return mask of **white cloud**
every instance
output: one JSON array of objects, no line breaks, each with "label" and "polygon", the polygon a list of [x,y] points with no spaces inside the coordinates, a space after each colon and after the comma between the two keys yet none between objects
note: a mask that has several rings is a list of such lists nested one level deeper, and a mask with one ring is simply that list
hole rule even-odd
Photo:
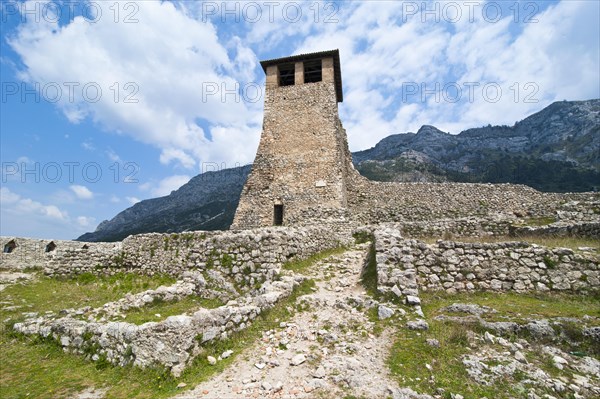
[{"label": "white cloud", "polygon": [[176,190],[189,181],[191,177],[187,175],[174,175],[168,177],[161,180],[156,184],[152,183],[145,183],[140,185],[140,189],[144,191],[149,191],[151,195],[157,197],[161,196],[165,196]]},{"label": "white cloud", "polygon": [[26,156],[19,156],[21,157],[17,158],[16,162],[20,164],[24,163],[25,164],[30,164],[34,162],[29,158]]},{"label": "white cloud", "polygon": [[196,162],[192,156],[191,156],[183,150],[174,148],[166,148],[161,152],[160,157],[160,162],[166,165],[174,161],[178,161],[185,168],[192,168],[195,166]]},{"label": "white cloud", "polygon": [[117,196],[113,194],[112,196],[111,194],[110,201],[112,203],[119,203],[121,201]]},{"label": "white cloud", "polygon": [[72,185],[69,187],[79,199],[92,199],[94,196],[93,192],[90,191],[87,187],[79,185]]},{"label": "white cloud", "polygon": [[95,221],[96,219],[92,217],[80,216],[78,217],[77,218],[77,223],[83,228],[95,227]]},{"label": "white cloud", "polygon": [[68,213],[59,209],[56,205],[46,205],[28,198],[23,198],[6,187],[0,187],[0,200],[2,212],[15,213],[22,215],[28,214],[40,216],[55,220],[68,220]]},{"label": "white cloud", "polygon": [[[205,129],[215,127],[246,126],[256,115],[241,99],[231,95],[223,97],[223,90],[233,90],[244,79],[253,79],[256,62],[253,52],[237,40],[228,49],[220,43],[214,25],[195,20],[187,14],[184,7],[177,8],[172,2],[137,2],[139,9],[135,16],[140,23],[114,23],[111,2],[96,2],[102,9],[102,16],[95,24],[78,17],[63,27],[49,22],[37,23],[29,19],[18,27],[17,32],[8,42],[26,66],[21,75],[25,80],[43,85],[53,81],[66,88],[64,82],[77,82],[74,102],[66,94],[56,103],[71,122],[78,123],[88,117],[107,129],[124,134],[162,149],[160,162],[167,163],[174,161],[189,169],[197,165],[197,161],[220,161],[222,154],[211,149],[213,144],[205,138]],[[95,90],[90,90],[86,101],[82,88],[87,84],[98,87],[103,92],[96,103]],[[240,158],[252,157],[250,149],[244,148]],[[128,95],[137,102],[125,102]],[[204,127],[197,126],[199,120]]]},{"label": "white cloud", "polygon": [[132,205],[133,205],[141,201],[139,198],[132,196],[126,196],[126,200]]},{"label": "white cloud", "polygon": [[121,163],[123,162],[119,155],[111,148],[108,148],[105,152],[107,157],[112,161]]},{"label": "white cloud", "polygon": [[11,205],[16,203],[20,200],[20,196],[15,193],[11,192],[8,188],[4,187],[0,187],[0,202],[3,206],[7,205]]},{"label": "white cloud", "polygon": [[81,143],[82,148],[89,151],[93,151],[95,150],[95,146],[93,145],[92,141],[88,139],[88,140],[85,141]]},{"label": "white cloud", "polygon": [[11,182],[23,182],[27,180],[27,176],[25,176],[25,171],[39,170],[39,165],[36,166],[33,160],[26,156],[20,156],[14,161],[3,161],[0,166],[1,172],[2,183]]},{"label": "white cloud", "polygon": [[93,217],[80,216],[74,219],[69,216],[68,212],[55,205],[42,203],[29,198],[25,198],[6,187],[0,187],[0,234],[17,236],[62,239],[72,239],[84,232],[86,228],[93,226],[95,221]]},{"label": "white cloud", "polygon": [[[245,103],[230,95],[222,97],[223,89],[232,90],[237,82],[263,81],[262,71],[257,74],[257,53],[275,56],[340,48],[345,102],[340,105],[340,111],[353,151],[370,146],[389,134],[417,130],[422,124],[433,124],[445,131],[456,133],[465,128],[489,124],[510,124],[556,100],[599,98],[599,76],[598,1],[562,1],[542,8],[536,23],[514,24],[512,12],[494,24],[482,17],[482,3],[478,3],[472,21],[462,2],[462,16],[457,23],[438,23],[431,15],[423,22],[420,14],[407,18],[406,2],[379,1],[375,2],[341,2],[331,24],[323,22],[328,13],[323,3],[301,3],[303,15],[299,22],[291,22],[281,14],[286,5],[299,2],[278,2],[273,21],[263,4],[263,15],[257,23],[232,22],[220,24],[221,12],[213,17],[215,22],[202,23],[202,3],[138,2],[137,24],[113,23],[111,10],[103,8],[103,18],[93,25],[78,17],[66,26],[29,22],[22,24],[9,42],[27,67],[21,75],[28,81],[98,83],[104,94],[97,103],[85,102],[79,91],[75,102],[58,102],[62,110],[74,124],[88,117],[106,128],[160,148],[160,163],[177,165],[189,170],[202,166],[199,162],[225,162],[228,166],[252,161],[258,141],[262,116],[261,103]],[[421,92],[422,84],[428,89],[455,82],[464,89],[458,103]],[[498,103],[486,100],[482,94],[482,85],[496,83],[503,91]],[[473,102],[469,101],[465,82],[479,83]],[[411,98],[403,98],[407,84],[418,84],[419,93]],[[124,103],[124,96],[131,93],[138,103]],[[115,83],[119,83],[118,102],[113,99]],[[525,96],[536,90],[532,102],[525,102]],[[112,3],[108,2],[98,4],[108,8]],[[319,10],[319,18],[315,17],[315,4]],[[522,18],[526,11],[520,2]]]}]

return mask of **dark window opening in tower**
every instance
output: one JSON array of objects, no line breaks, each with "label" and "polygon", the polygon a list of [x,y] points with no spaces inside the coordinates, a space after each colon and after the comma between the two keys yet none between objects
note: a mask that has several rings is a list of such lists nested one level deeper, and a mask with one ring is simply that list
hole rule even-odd
[{"label": "dark window opening in tower", "polygon": [[321,82],[322,80],[322,60],[318,60],[304,61],[304,82],[306,83]]},{"label": "dark window opening in tower", "polygon": [[283,212],[284,210],[283,205],[274,205],[274,224],[275,226],[279,226],[283,225]]},{"label": "dark window opening in tower", "polygon": [[11,253],[15,250],[17,246],[14,240],[12,240],[6,244],[3,249],[3,252],[6,253]]},{"label": "dark window opening in tower", "polygon": [[295,66],[292,62],[291,64],[283,64],[278,66],[279,78],[279,86],[290,86],[295,84]]}]

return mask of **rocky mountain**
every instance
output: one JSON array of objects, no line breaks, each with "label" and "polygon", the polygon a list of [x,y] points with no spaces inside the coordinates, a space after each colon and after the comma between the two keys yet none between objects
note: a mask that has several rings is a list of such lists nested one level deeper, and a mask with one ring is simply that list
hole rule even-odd
[{"label": "rocky mountain", "polygon": [[[386,181],[441,181],[511,183],[525,184],[542,191],[566,192],[600,190],[600,99],[585,101],[557,102],[512,126],[491,126],[469,129],[457,135],[445,133],[432,126],[424,126],[416,133],[395,134],[383,139],[374,148],[353,153],[353,162],[360,173],[373,180]],[[248,166],[200,174],[168,196],[142,201],[123,211],[109,221],[102,221],[94,233],[86,233],[77,239],[81,241],[113,241],[120,240],[131,234],[146,232],[179,232],[189,230],[210,230],[227,229],[232,222],[242,189],[250,170]]]},{"label": "rocky mountain", "polygon": [[512,126],[491,126],[469,129],[457,135],[445,133],[432,126],[424,126],[416,133],[396,134],[383,139],[373,148],[352,154],[354,162],[360,173],[373,180],[388,181],[443,181],[509,183],[526,184],[541,191],[588,191],[600,189],[600,99],[586,101],[556,102]]},{"label": "rocky mountain", "polygon": [[105,220],[98,225],[96,231],[82,235],[76,240],[93,242],[102,241],[119,241],[132,234],[152,232],[176,232],[198,230],[220,230],[227,229],[232,222],[242,189],[250,170],[250,165],[200,174],[178,189],[166,196],[142,201],[121,212],[109,221]]}]

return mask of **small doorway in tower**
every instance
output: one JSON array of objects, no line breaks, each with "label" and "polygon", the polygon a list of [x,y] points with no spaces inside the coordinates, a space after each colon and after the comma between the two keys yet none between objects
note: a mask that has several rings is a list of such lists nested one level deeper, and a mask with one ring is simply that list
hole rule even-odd
[{"label": "small doorway in tower", "polygon": [[274,205],[274,224],[275,226],[279,226],[283,225],[284,206],[281,204],[278,204]]}]

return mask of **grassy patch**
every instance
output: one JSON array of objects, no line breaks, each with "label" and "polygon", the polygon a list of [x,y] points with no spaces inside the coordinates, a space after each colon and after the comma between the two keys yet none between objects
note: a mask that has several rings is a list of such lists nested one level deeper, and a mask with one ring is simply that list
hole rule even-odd
[{"label": "grassy patch", "polygon": [[[462,356],[471,353],[473,345],[485,345],[469,337],[482,333],[477,325],[437,320],[435,316],[442,314],[442,308],[454,303],[472,303],[497,309],[498,313],[487,313],[482,317],[491,321],[522,321],[529,318],[580,317],[587,315],[600,317],[600,298],[596,296],[550,293],[531,293],[527,294],[478,292],[470,293],[448,294],[444,292],[422,292],[421,297],[424,311],[430,326],[428,331],[414,331],[398,329],[395,334],[395,340],[388,361],[389,367],[401,386],[407,386],[423,393],[435,394],[438,388],[444,388],[446,397],[451,393],[459,393],[466,397],[508,398],[513,397],[523,397],[527,376],[518,371],[511,377],[498,378],[489,386],[478,384],[470,378],[461,360]],[[557,333],[562,337],[552,344],[568,352],[579,352],[594,356],[599,355],[593,347],[594,343],[582,336],[580,323],[564,323]],[[534,346],[527,352],[527,359],[554,376],[565,374],[554,366],[549,356],[539,349],[535,349],[537,345],[545,345],[543,341],[536,340],[530,343]],[[438,339],[440,347],[434,347],[427,344],[427,339]],[[493,362],[488,362],[488,366],[494,366]],[[435,380],[429,379],[433,375]]]},{"label": "grassy patch", "polygon": [[369,249],[369,253],[367,259],[367,263],[361,274],[361,282],[368,294],[375,298],[379,298],[379,292],[377,289],[377,274],[376,253],[375,246],[376,245],[372,244]]},{"label": "grassy patch", "polygon": [[[216,372],[221,372],[241,352],[260,338],[262,331],[279,327],[279,322],[289,319],[295,311],[293,305],[299,296],[313,292],[314,280],[306,280],[296,288],[291,296],[279,302],[276,306],[262,314],[244,331],[233,334],[228,340],[210,343],[178,380],[174,378],[161,367],[142,369],[128,366],[123,368],[86,360],[83,356],[64,353],[56,342],[35,337],[20,337],[8,333],[6,325],[2,324],[0,338],[0,351],[2,358],[0,365],[0,395],[3,399],[32,397],[39,398],[67,398],[89,387],[107,388],[106,399],[137,398],[149,399],[170,397],[183,390],[177,388],[177,383],[184,382],[191,388]],[[84,284],[71,280],[61,281],[45,278],[34,284],[8,287],[5,292],[17,303],[26,298],[28,306],[27,311],[58,310],[67,307],[76,307],[86,304],[94,306],[117,299],[124,294],[122,287],[134,291],[155,287],[169,281],[162,278],[148,278],[137,276],[132,284],[119,285],[108,277]],[[218,356],[227,349],[234,350],[234,355],[211,367],[206,360],[207,355]],[[161,315],[166,316],[169,306],[182,306],[184,301],[178,303],[158,303],[150,307],[154,313],[160,309]],[[15,314],[3,310],[0,314],[3,322]],[[208,303],[200,301],[200,305]]]},{"label": "grassy patch", "polygon": [[128,273],[119,273],[112,276],[97,276],[90,273],[84,273],[72,278],[64,279],[51,278],[40,275],[34,282],[15,284],[8,287],[2,292],[2,301],[10,301],[21,308],[12,311],[0,310],[0,318],[4,319],[17,316],[17,312],[34,312],[57,311],[68,308],[74,308],[86,306],[97,307],[107,302],[114,301],[122,297],[127,293],[134,293],[156,288],[162,285],[172,285],[177,279],[165,275],[145,276]]},{"label": "grassy patch", "polygon": [[225,304],[218,299],[209,299],[192,296],[188,296],[178,301],[168,301],[156,300],[152,303],[146,306],[139,308],[131,309],[125,312],[126,317],[123,321],[139,325],[148,322],[154,322],[163,320],[170,316],[186,313],[190,314],[202,308],[213,309]]},{"label": "grassy patch", "polygon": [[373,241],[373,235],[371,232],[367,231],[358,231],[353,233],[353,238],[355,239],[355,243],[358,244],[366,243],[372,241]]},{"label": "grassy patch", "polygon": [[[14,310],[0,309],[0,351],[2,358],[0,365],[0,398],[55,398],[68,397],[87,387],[102,387],[114,381],[128,381],[130,392],[140,392],[150,385],[157,390],[161,390],[160,383],[154,384],[163,373],[161,369],[150,369],[143,372],[133,368],[119,368],[107,367],[102,370],[97,370],[97,364],[87,361],[83,357],[65,354],[57,343],[51,340],[43,340],[38,337],[16,337],[9,329],[15,321],[21,318],[21,312],[45,312],[87,306],[97,307],[107,302],[117,300],[129,292],[138,292],[174,283],[175,279],[167,276],[156,276],[150,277],[131,274],[119,274],[112,276],[97,276],[87,273],[68,279],[59,279],[40,276],[33,282],[10,285],[2,293],[2,300],[22,307]],[[127,397],[128,395],[117,394],[109,397]],[[140,397],[153,397],[149,395]]]},{"label": "grassy patch", "polygon": [[[454,241],[466,243],[493,243],[508,242],[523,241],[532,244],[553,248],[559,247],[572,249],[576,251],[580,247],[590,247],[600,251],[600,243],[596,239],[581,237],[566,237],[550,236],[546,237],[542,236],[491,236],[488,235],[480,237],[458,237],[454,238]],[[428,244],[435,244],[441,237],[426,237],[418,239]]]},{"label": "grassy patch", "polygon": [[325,259],[331,256],[341,254],[348,250],[346,247],[336,247],[338,248],[329,249],[315,254],[306,259],[302,260],[295,260],[289,261],[283,264],[282,268],[285,270],[293,271],[293,272],[302,274],[306,272],[308,268],[317,262]]},{"label": "grassy patch", "polygon": [[[465,326],[437,321],[430,321],[430,330],[423,332],[404,330],[402,335],[397,339],[392,347],[388,361],[392,373],[402,386],[408,386],[420,392],[434,394],[438,387],[442,387],[449,393],[459,393],[466,397],[482,397],[503,398],[509,390],[510,386],[496,387],[491,387],[480,385],[470,379],[465,367],[462,363],[461,356],[470,352],[464,341],[468,340]],[[427,339],[438,339],[440,347],[434,347],[427,344]],[[430,380],[431,375],[435,375],[435,381]],[[431,370],[427,369],[427,365],[431,366]]]},{"label": "grassy patch", "polygon": [[551,216],[547,217],[536,217],[528,218],[523,221],[522,225],[529,226],[545,226],[556,222],[556,218]]},{"label": "grassy patch", "polygon": [[162,397],[166,396],[166,386],[162,383],[170,378],[161,368],[142,370],[131,367],[120,368],[109,366],[98,369],[97,364],[86,360],[81,356],[65,354],[59,346],[52,342],[44,342],[34,337],[18,339],[3,333],[0,339],[0,345],[2,352],[2,362],[0,362],[0,397],[7,399],[12,398],[65,398],[70,397],[88,387],[102,388],[115,384],[109,391],[107,398],[123,398],[127,397],[148,398],[156,397],[152,392],[157,392]]},{"label": "grassy patch", "polygon": [[548,269],[555,269],[557,265],[557,262],[553,260],[553,259],[547,256],[544,256],[543,259],[544,264],[545,264]]},{"label": "grassy patch", "polygon": [[484,313],[483,318],[493,320],[493,319],[502,320],[526,317],[546,318],[559,317],[574,317],[579,318],[585,315],[600,317],[600,297],[591,295],[564,294],[558,293],[524,293],[520,294],[512,292],[501,293],[485,292],[450,294],[443,292],[426,291],[420,294],[422,301],[422,307],[428,318],[437,316],[442,313],[438,310],[454,303],[472,303],[496,309],[499,313]]}]

